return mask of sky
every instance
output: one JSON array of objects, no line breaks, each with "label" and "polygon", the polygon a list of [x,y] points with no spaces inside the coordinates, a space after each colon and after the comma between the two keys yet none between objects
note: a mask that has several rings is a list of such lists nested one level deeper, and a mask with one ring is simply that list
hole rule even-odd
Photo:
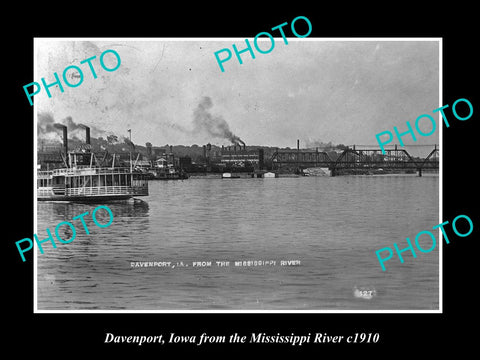
[{"label": "sky", "polygon": [[[220,122],[248,145],[295,147],[298,138],[302,147],[319,142],[338,144],[376,144],[376,134],[386,130],[393,131],[393,125],[404,131],[408,120],[413,126],[417,117],[441,106],[439,102],[439,44],[437,40],[421,41],[413,39],[398,41],[375,39],[369,41],[333,40],[314,38],[288,38],[288,45],[280,38],[275,38],[274,50],[264,55],[254,49],[255,59],[247,52],[241,55],[244,64],[239,63],[233,52],[232,43],[240,50],[246,47],[244,38],[187,40],[173,39],[64,39],[36,38],[35,42],[36,52],[35,82],[44,77],[47,84],[54,82],[54,71],[61,77],[66,66],[77,65],[82,69],[84,80],[77,88],[64,85],[64,93],[54,86],[49,89],[53,97],[48,98],[44,89],[34,98],[37,115],[47,114],[57,122],[65,120],[92,126],[92,137],[103,136],[107,133],[127,136],[130,128],[133,142],[139,144],[150,142],[155,146],[204,144],[229,145],[228,139],[200,125],[196,117],[199,107],[208,100],[208,109],[202,108],[211,124]],[[99,65],[100,54],[109,49],[115,50],[122,60],[118,70],[107,72]],[[418,141],[414,143],[408,134],[403,142],[414,144],[439,144],[439,117],[436,113],[437,131],[429,137],[417,136]],[[225,71],[221,71],[213,53],[225,48],[232,50],[232,58],[223,64]],[[79,62],[96,55],[92,62],[98,77],[94,79],[88,65]],[[107,53],[104,58],[105,66],[113,68],[116,64],[115,56]],[[425,133],[431,131],[432,125],[427,120],[419,125]],[[272,45],[267,37],[257,43],[264,50]],[[66,74],[72,83],[78,81],[72,69]]]}]

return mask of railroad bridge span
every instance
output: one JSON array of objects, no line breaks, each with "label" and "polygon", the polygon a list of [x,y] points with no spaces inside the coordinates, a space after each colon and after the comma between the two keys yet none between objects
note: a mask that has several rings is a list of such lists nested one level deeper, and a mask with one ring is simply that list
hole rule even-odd
[{"label": "railroad bridge span", "polygon": [[280,170],[285,168],[294,169],[299,172],[305,169],[314,167],[329,168],[331,176],[346,174],[360,174],[386,172],[405,172],[412,173],[417,172],[420,177],[424,171],[435,172],[439,170],[439,147],[436,145],[420,145],[425,147],[429,150],[428,155],[424,157],[412,156],[406,149],[396,146],[386,149],[384,154],[380,148],[362,145],[356,145],[348,146],[340,152],[329,152],[310,149],[300,149],[297,145],[297,149],[287,150],[277,150],[272,156],[271,160],[275,169]]}]

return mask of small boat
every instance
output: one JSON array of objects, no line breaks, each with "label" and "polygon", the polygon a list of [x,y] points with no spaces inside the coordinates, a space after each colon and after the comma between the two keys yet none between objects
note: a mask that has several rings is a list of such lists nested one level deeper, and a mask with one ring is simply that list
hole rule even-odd
[{"label": "small boat", "polygon": [[278,177],[278,174],[271,172],[267,172],[263,174],[263,177],[266,178],[274,178]]},{"label": "small boat", "polygon": [[146,174],[127,168],[114,166],[115,154],[111,167],[101,167],[94,164],[94,153],[76,152],[68,152],[67,167],[44,171],[37,170],[37,200],[42,201],[90,201],[121,200],[141,196],[148,196],[148,179]]}]

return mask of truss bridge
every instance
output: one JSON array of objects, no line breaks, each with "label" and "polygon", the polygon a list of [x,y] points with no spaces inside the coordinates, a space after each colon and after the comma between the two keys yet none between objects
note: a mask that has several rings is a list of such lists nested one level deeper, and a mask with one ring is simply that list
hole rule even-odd
[{"label": "truss bridge", "polygon": [[423,172],[438,172],[439,168],[439,147],[436,145],[418,145],[428,150],[426,156],[412,156],[405,148],[395,145],[386,149],[383,154],[379,147],[364,145],[354,145],[346,147],[342,150],[336,150],[328,151],[316,149],[306,149],[278,150],[273,154],[271,160],[276,170],[287,169],[293,169],[299,173],[308,168],[325,168],[329,170],[331,176],[347,174],[366,174],[397,173],[401,172],[410,173],[417,173],[421,177]]}]

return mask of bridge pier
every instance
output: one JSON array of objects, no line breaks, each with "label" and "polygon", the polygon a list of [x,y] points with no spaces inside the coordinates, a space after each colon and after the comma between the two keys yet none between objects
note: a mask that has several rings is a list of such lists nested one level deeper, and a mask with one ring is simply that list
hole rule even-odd
[{"label": "bridge pier", "polygon": [[418,176],[421,177],[422,177],[422,168],[418,168]]}]

